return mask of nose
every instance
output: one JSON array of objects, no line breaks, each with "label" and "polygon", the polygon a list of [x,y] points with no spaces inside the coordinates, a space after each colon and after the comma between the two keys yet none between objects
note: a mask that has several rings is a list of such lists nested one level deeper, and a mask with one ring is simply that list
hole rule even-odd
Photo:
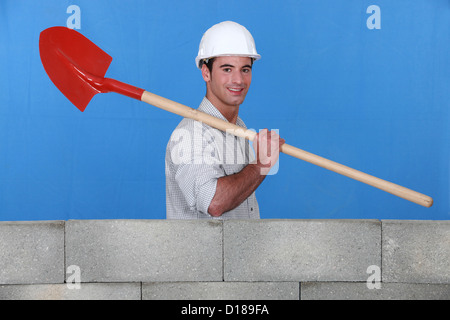
[{"label": "nose", "polygon": [[232,77],[231,79],[233,84],[238,84],[238,85],[242,84],[243,80],[243,77],[241,73],[237,71],[232,73]]}]

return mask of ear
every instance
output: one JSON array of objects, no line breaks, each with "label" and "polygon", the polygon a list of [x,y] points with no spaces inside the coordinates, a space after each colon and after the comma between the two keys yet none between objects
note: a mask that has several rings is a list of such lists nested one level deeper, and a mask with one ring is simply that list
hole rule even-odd
[{"label": "ear", "polygon": [[211,74],[207,66],[205,65],[207,64],[203,64],[201,69],[202,75],[203,78],[205,82],[209,82],[211,79]]}]

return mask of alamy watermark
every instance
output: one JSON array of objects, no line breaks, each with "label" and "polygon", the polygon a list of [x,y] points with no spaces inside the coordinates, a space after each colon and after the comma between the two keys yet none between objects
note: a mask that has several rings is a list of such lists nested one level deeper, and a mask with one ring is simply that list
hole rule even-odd
[{"label": "alamy watermark", "polygon": [[69,267],[68,265],[66,272],[69,276],[68,276],[66,281],[66,285],[69,290],[77,289],[81,289],[81,270],[79,266],[75,265],[70,265]]},{"label": "alamy watermark", "polygon": [[[272,129],[270,132],[270,139],[263,139],[262,144],[259,148],[255,142],[250,141],[252,137],[246,134],[246,129],[227,129],[225,132],[205,126],[202,122],[195,121],[192,128],[187,129],[182,127],[175,129],[170,138],[169,144],[170,156],[173,164],[178,165],[188,164],[207,165],[241,165],[254,164],[258,163],[271,170],[262,170],[260,174],[269,175],[273,175],[278,172],[279,164],[279,160],[272,164],[272,160],[273,143],[269,145],[269,141],[274,141],[278,136],[279,129]],[[254,129],[247,129],[250,131],[256,133]]]},{"label": "alamy watermark", "polygon": [[381,270],[379,266],[375,265],[372,265],[367,268],[366,272],[370,275],[367,280],[366,284],[368,289],[381,289]]}]

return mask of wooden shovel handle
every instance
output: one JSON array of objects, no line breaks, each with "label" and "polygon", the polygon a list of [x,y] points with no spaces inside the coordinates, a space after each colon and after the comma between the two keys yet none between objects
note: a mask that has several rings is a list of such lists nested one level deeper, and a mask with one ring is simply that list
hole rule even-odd
[{"label": "wooden shovel handle", "polygon": [[142,101],[162,109],[179,115],[183,117],[192,119],[198,121],[225,132],[229,132],[234,135],[245,138],[251,141],[255,138],[256,134],[255,132],[241,127],[228,122],[205,113],[157,95],[144,90],[140,101]]},{"label": "wooden shovel handle", "polygon": [[[430,197],[412,190],[370,175],[338,163],[297,148],[287,144],[283,144],[280,149],[281,152],[324,168],[372,186],[425,207],[431,207],[434,200]],[[198,121],[225,132],[253,141],[256,135],[254,131],[248,130],[197,110],[146,91],[144,91],[141,97],[141,101],[178,115]]]},{"label": "wooden shovel handle", "polygon": [[373,176],[346,166],[297,148],[286,144],[281,146],[281,151],[284,153],[332,171],[372,186],[387,192],[425,207],[431,207],[433,203],[433,198],[415,191],[382,179]]}]

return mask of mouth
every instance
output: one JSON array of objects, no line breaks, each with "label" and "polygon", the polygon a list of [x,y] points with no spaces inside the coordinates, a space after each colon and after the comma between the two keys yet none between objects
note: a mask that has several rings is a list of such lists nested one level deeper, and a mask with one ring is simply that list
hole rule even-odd
[{"label": "mouth", "polygon": [[243,92],[244,88],[238,87],[228,87],[227,90],[233,95],[239,95]]}]

